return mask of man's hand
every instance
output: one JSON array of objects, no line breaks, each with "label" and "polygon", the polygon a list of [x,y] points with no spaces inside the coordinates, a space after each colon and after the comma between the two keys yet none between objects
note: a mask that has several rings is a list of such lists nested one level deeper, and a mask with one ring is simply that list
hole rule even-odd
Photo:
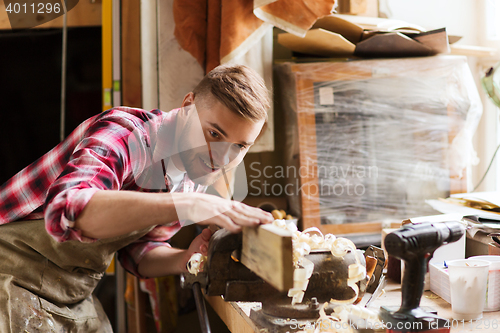
[{"label": "man's hand", "polygon": [[207,228],[202,231],[202,233],[193,239],[188,249],[179,249],[166,246],[157,247],[146,253],[138,264],[138,272],[144,277],[156,277],[174,274],[180,274],[187,271],[187,264],[193,253],[200,253],[207,256],[209,241],[213,232]]},{"label": "man's hand", "polygon": [[203,229],[202,233],[195,237],[191,243],[187,251],[187,258],[186,262],[194,253],[201,253],[201,254],[206,256],[208,253],[208,245],[211,237],[213,233],[209,228],[204,228],[206,229]]},{"label": "man's hand", "polygon": [[[179,219],[183,219],[180,216],[185,215],[186,219],[193,222],[203,224],[215,224],[234,233],[240,232],[242,226],[255,226],[262,224],[270,223],[274,220],[271,214],[258,208],[252,207],[239,202],[225,199],[212,195],[197,193],[190,193],[191,202],[183,208],[179,207],[176,201],[176,207],[178,210]],[[179,214],[181,209],[184,214]]]}]

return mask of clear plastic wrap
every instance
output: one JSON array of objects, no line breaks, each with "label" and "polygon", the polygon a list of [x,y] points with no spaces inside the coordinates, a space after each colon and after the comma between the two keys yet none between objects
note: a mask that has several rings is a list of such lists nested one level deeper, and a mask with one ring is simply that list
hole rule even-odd
[{"label": "clear plastic wrap", "polygon": [[468,191],[464,170],[478,160],[472,145],[472,137],[482,113],[481,101],[465,57],[455,56],[437,56],[435,57],[303,63],[286,62],[275,65],[278,103],[286,128],[286,156],[288,183],[294,190],[288,192],[291,210],[303,219],[303,227],[331,224],[344,225],[350,223],[396,221],[411,217],[436,213],[424,200],[447,196],[451,193]]}]

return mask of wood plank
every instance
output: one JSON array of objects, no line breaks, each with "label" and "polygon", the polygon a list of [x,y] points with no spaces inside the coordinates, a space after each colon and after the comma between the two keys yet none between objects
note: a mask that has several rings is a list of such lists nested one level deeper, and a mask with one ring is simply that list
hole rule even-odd
[{"label": "wood plank", "polygon": [[112,95],[113,76],[113,72],[112,27],[112,11],[113,5],[111,0],[109,0],[104,2],[102,9],[102,36],[101,40],[102,48],[102,111],[105,111],[109,109],[113,106]]},{"label": "wood plank", "polygon": [[382,229],[382,222],[359,222],[357,223],[333,224],[322,224],[320,228],[322,232],[327,233],[331,233],[335,235],[355,234],[364,233],[381,233]]},{"label": "wood plank", "polygon": [[273,225],[262,225],[256,228],[248,227],[243,227],[241,261],[246,267],[250,269],[267,282],[280,291],[286,291],[293,287],[293,275],[292,236],[290,232]]},{"label": "wood plank", "polygon": [[141,67],[141,50],[140,37],[141,33],[140,26],[140,0],[130,0],[121,2],[122,8],[122,26],[121,31],[122,55],[121,59],[122,65],[122,104],[131,107],[142,108],[142,90]]},{"label": "wood plank", "polygon": [[[260,330],[252,321],[249,317],[249,313],[245,313],[239,305],[235,302],[225,302],[221,296],[206,296],[207,300],[214,310],[224,322],[228,328],[231,332],[246,333],[253,333],[260,332]],[[247,304],[252,304],[250,303],[244,303]]]},{"label": "wood plank", "polygon": [[134,296],[135,318],[135,333],[146,333],[146,316],[145,318],[146,311],[146,307],[147,297],[145,293],[141,291],[140,286],[140,279],[134,276]]},{"label": "wood plank", "polygon": [[300,170],[306,170],[305,175],[301,173],[301,187],[302,209],[302,225],[303,229],[314,226],[320,227],[319,187],[317,172],[317,154],[316,131],[316,125],[314,107],[314,103],[313,82],[308,79],[304,79],[298,74],[296,75],[301,78],[296,80],[297,89],[297,112],[299,141],[300,157]]},{"label": "wood plank", "polygon": [[479,57],[497,57],[499,53],[497,48],[477,46],[467,45],[458,45],[454,44],[450,46],[450,53],[454,55],[459,55]]},{"label": "wood plank", "polygon": [[[67,23],[68,27],[99,26],[101,25],[101,3],[100,1],[93,3],[89,1],[79,1],[77,5],[67,13]],[[11,30],[11,24],[5,8],[5,2],[1,1],[0,4],[0,30]],[[57,18],[36,27],[37,29],[42,28],[62,28],[63,24],[63,17],[61,16]],[[23,27],[22,20],[26,20],[26,15],[21,15],[17,17],[18,21],[14,25],[21,28]],[[30,22],[25,22],[26,28],[31,28],[33,24]]]}]

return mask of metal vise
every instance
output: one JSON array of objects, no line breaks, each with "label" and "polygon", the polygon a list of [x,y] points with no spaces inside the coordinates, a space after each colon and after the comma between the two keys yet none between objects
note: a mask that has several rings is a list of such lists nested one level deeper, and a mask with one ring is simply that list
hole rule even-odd
[{"label": "metal vise", "polygon": [[[347,253],[344,257],[334,257],[330,251],[313,251],[305,257],[314,263],[314,270],[301,304],[291,305],[291,299],[286,292],[280,292],[250,270],[238,260],[242,245],[242,234],[232,234],[222,228],[214,233],[209,244],[208,253],[208,258],[203,271],[196,276],[188,273],[181,276],[181,287],[190,288],[197,282],[205,291],[208,296],[222,295],[226,301],[262,302],[262,309],[264,313],[275,317],[314,318],[319,318],[319,306],[310,306],[332,300],[347,300],[353,298],[355,294],[352,288],[347,285],[348,275],[348,268],[350,264],[356,263],[356,256],[362,265],[366,265],[364,257],[359,251]],[[366,289],[367,281],[363,280],[357,283],[360,291],[359,298],[363,295]]]}]

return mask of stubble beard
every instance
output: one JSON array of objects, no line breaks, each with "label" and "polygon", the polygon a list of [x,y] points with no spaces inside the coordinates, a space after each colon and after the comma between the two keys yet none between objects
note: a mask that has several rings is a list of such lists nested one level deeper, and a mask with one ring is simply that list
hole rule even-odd
[{"label": "stubble beard", "polygon": [[181,151],[179,154],[181,161],[183,164],[187,174],[189,178],[198,184],[205,186],[211,185],[221,177],[222,173],[220,169],[216,171],[208,173],[201,169],[199,160],[202,154],[197,152],[195,148],[190,150]]}]

